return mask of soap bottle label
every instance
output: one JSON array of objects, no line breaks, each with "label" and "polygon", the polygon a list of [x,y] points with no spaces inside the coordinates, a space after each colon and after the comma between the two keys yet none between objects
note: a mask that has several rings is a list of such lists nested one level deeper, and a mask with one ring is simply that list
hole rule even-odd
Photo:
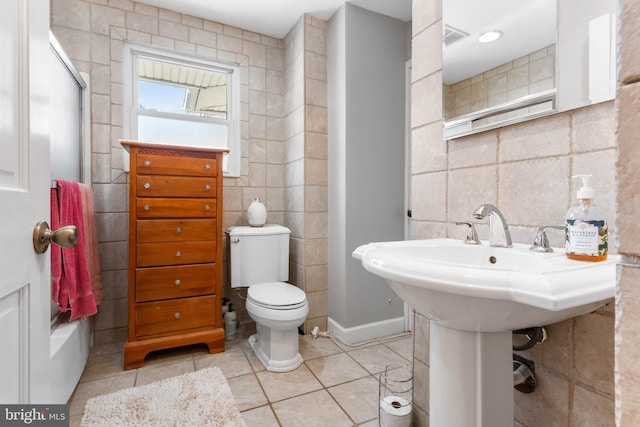
[{"label": "soap bottle label", "polygon": [[567,253],[580,254],[590,256],[602,256],[607,254],[608,250],[607,226],[605,220],[589,220],[567,219],[566,249]]}]

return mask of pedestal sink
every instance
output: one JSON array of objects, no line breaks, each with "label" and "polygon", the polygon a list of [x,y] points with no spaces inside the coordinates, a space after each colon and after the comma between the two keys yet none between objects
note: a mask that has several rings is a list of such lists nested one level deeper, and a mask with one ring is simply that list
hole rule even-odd
[{"label": "pedestal sink", "polygon": [[467,245],[455,239],[429,239],[397,242],[377,242],[361,246],[353,252],[354,258],[359,259],[366,270],[387,280],[396,293],[419,313],[430,319],[430,424],[439,427],[513,427],[512,329],[546,325],[591,312],[604,304],[614,296],[618,256],[609,256],[608,261],[593,263],[568,260],[561,248],[552,253],[529,252],[529,245],[515,244],[510,248],[490,247],[486,241],[479,245]]}]

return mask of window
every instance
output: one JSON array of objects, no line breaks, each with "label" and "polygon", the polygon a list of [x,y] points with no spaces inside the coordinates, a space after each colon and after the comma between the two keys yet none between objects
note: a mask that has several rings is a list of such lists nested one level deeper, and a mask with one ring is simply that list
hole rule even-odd
[{"label": "window", "polygon": [[240,176],[240,83],[239,68],[149,47],[127,45],[125,49],[124,108],[125,119],[124,126],[124,137],[135,140],[177,145],[230,148],[224,159],[223,164],[225,176]]}]

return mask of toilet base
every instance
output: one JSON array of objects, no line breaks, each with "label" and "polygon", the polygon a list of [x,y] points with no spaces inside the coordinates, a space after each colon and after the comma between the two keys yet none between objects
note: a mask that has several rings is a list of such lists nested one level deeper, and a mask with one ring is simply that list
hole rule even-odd
[{"label": "toilet base", "polygon": [[258,332],[250,337],[248,341],[254,353],[263,365],[267,371],[276,372],[286,372],[291,371],[297,368],[303,363],[303,359],[298,350],[298,337],[297,328],[285,331],[279,331],[264,327],[258,324],[257,329]]}]

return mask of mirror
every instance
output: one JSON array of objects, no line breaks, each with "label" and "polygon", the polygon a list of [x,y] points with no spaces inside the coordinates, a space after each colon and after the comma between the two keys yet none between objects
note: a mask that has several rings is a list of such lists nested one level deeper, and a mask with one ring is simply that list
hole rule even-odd
[{"label": "mirror", "polygon": [[[443,84],[444,138],[449,139],[483,131],[613,98],[615,91],[615,0],[533,0],[489,0],[482,2],[471,0],[447,0],[443,2]],[[481,35],[491,31],[496,32],[497,37],[494,41],[482,43],[479,39]]]}]

